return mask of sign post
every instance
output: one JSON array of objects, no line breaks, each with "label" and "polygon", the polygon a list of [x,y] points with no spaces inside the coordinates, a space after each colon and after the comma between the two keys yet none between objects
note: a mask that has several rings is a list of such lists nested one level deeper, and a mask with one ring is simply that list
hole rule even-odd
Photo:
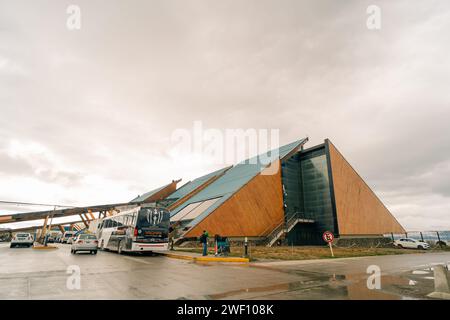
[{"label": "sign post", "polygon": [[323,240],[329,244],[330,249],[332,257],[334,257],[334,255],[332,247],[332,243],[334,239],[334,237],[333,233],[329,231],[325,231],[323,234]]}]

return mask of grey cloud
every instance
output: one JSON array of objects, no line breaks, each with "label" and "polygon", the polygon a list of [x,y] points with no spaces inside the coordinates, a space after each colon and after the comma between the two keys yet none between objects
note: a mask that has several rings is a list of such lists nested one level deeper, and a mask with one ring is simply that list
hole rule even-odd
[{"label": "grey cloud", "polygon": [[26,160],[22,159],[15,159],[5,153],[0,151],[0,173],[2,174],[17,175],[29,175],[33,174],[33,169],[32,167]]},{"label": "grey cloud", "polygon": [[[43,182],[64,187],[79,185],[57,194],[60,202],[73,201],[79,203],[104,201],[115,202],[116,198],[107,198],[107,194],[122,194],[125,200],[180,176],[187,180],[205,172],[182,163],[172,163],[168,155],[171,133],[178,128],[191,128],[193,120],[201,120],[206,128],[280,128],[282,144],[309,135],[311,146],[329,138],[407,228],[423,225],[450,225],[447,213],[449,190],[447,179],[450,159],[450,137],[448,133],[450,66],[448,55],[448,35],[450,31],[450,6],[448,1],[377,1],[382,10],[382,30],[373,32],[366,28],[366,9],[373,1],[203,1],[189,2],[178,0],[125,2],[121,1],[76,1],[82,11],[82,27],[80,31],[69,32],[65,25],[67,1],[16,2],[0,0],[0,59],[7,59],[9,66],[16,66],[16,73],[0,68],[0,148],[12,139],[24,142],[39,142],[64,162],[63,168],[42,167],[39,177],[25,161],[12,162],[1,154],[2,174],[11,177],[28,174]],[[430,211],[429,223],[412,218],[420,212]],[[100,197],[101,183],[108,183],[108,192]]]},{"label": "grey cloud", "polygon": [[56,183],[68,187],[82,183],[83,176],[82,174],[75,172],[61,171],[57,171],[48,169],[44,169],[37,172],[36,173],[37,178],[51,183]]},{"label": "grey cloud", "polygon": [[0,174],[11,176],[33,177],[39,180],[45,181],[47,182],[60,184],[66,186],[72,186],[81,183],[83,177],[79,172],[62,171],[56,170],[50,162],[43,165],[37,165],[33,163],[33,159],[30,155],[26,158],[18,157],[12,157],[4,152],[0,152]]}]

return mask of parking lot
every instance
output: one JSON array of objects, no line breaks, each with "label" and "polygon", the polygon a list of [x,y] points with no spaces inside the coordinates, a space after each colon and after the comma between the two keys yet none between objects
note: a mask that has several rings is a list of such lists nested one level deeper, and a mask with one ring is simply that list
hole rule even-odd
[{"label": "parking lot", "polygon": [[[50,250],[38,250],[30,248],[20,248],[10,249],[8,243],[0,243],[0,299],[7,299],[390,299],[423,298],[433,290],[433,272],[429,269],[432,264],[450,262],[450,252],[322,260],[273,262],[258,262],[249,264],[197,263],[160,256],[122,255],[102,251],[95,255],[81,253],[76,255],[70,254],[70,245],[57,244],[58,249]],[[378,265],[382,272],[382,288],[378,290],[369,290],[366,284],[368,275],[366,271],[369,265]],[[80,288],[74,288],[66,284],[74,276],[73,270],[80,270]]]}]

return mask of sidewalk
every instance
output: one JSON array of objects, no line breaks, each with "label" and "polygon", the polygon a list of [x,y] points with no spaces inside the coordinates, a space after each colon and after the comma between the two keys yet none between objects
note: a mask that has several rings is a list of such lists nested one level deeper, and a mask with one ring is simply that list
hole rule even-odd
[{"label": "sidewalk", "polygon": [[215,256],[213,255],[203,256],[200,254],[192,252],[178,251],[174,250],[172,251],[164,252],[160,252],[160,254],[164,255],[171,258],[186,260],[190,260],[196,262],[225,262],[244,263],[248,263],[250,260],[247,258],[235,257]]}]

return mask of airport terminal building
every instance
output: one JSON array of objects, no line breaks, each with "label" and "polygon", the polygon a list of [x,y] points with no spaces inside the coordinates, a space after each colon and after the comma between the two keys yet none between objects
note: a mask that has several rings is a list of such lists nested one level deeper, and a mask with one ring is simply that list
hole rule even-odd
[{"label": "airport terminal building", "polygon": [[246,237],[271,245],[277,241],[283,240],[295,245],[323,243],[321,237],[324,231],[331,231],[338,237],[374,237],[389,233],[405,233],[404,229],[375,194],[328,139],[321,144],[310,148],[304,148],[308,139],[302,139],[281,147],[275,152],[271,153],[269,164],[260,162],[258,156],[235,165],[218,170],[188,182],[177,189],[177,180],[134,199],[130,203],[158,202],[167,206],[171,212],[172,236],[178,240],[196,238],[206,229],[211,236],[217,234],[234,238]]}]

